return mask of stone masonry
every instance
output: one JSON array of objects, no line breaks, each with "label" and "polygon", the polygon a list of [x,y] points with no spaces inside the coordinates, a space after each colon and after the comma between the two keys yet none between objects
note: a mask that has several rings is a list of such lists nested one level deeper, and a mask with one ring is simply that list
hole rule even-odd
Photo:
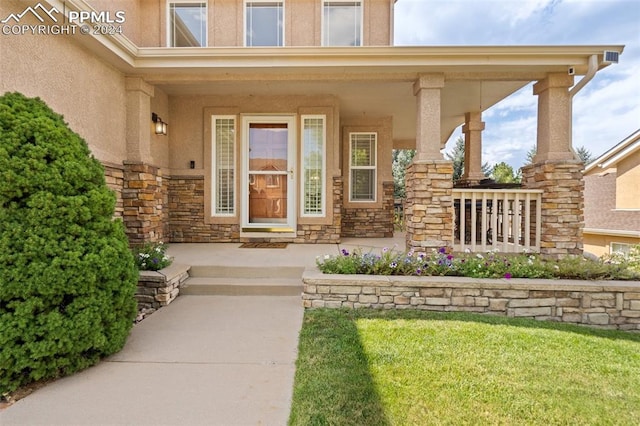
[{"label": "stone masonry", "polygon": [[343,200],[343,179],[340,175],[333,177],[333,222],[331,225],[319,224],[297,224],[297,237],[294,242],[297,243],[321,243],[334,244],[340,242],[342,223],[342,219],[341,215]]},{"label": "stone masonry", "polygon": [[394,216],[394,182],[383,182],[383,199],[381,208],[343,208],[342,213],[342,237],[348,237],[393,238]]},{"label": "stone masonry", "polygon": [[540,252],[549,257],[557,258],[569,255],[582,255],[583,250],[584,202],[584,182],[582,178],[583,163],[579,161],[546,161],[546,162],[530,165],[523,168],[523,187],[527,189],[543,189],[542,200],[541,233]]},{"label": "stone masonry", "polygon": [[487,279],[477,279],[454,277],[412,277],[345,275],[325,275],[316,269],[306,271],[304,275],[303,304],[305,308],[358,308],[409,309],[450,312],[454,311],[486,313],[511,317],[522,317],[588,325],[603,328],[640,331],[640,282],[595,281],[591,282],[563,280]]},{"label": "stone masonry", "polygon": [[138,315],[136,321],[141,321],[144,317],[169,304],[179,295],[180,289],[189,276],[189,266],[177,264],[174,264],[160,271],[140,271],[136,293],[135,297],[138,303]]},{"label": "stone masonry", "polygon": [[124,209],[123,207],[122,192],[124,184],[124,169],[122,165],[102,163],[105,171],[105,179],[107,186],[116,194],[116,203],[114,217],[118,218],[122,218]]},{"label": "stone masonry", "polygon": [[204,218],[204,176],[173,176],[169,183],[169,225],[171,242],[181,243],[228,242],[238,242],[240,238],[240,228],[238,224],[206,224]]},{"label": "stone masonry", "polygon": [[407,168],[406,175],[406,187],[407,201],[405,207],[405,219],[407,248],[413,248],[419,251],[442,247],[451,247],[453,243],[453,200],[452,196],[453,182],[453,165],[451,161],[439,160],[413,161]]},{"label": "stone masonry", "polygon": [[124,179],[122,192],[123,206],[123,218],[128,238],[132,245],[140,245],[145,243],[163,241],[164,236],[165,194],[163,190],[163,180],[161,170],[157,167],[139,162],[124,162]]}]

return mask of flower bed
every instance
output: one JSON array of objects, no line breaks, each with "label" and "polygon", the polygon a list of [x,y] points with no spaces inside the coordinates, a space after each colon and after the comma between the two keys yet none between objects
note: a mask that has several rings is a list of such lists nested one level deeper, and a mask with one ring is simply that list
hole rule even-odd
[{"label": "flower bed", "polygon": [[625,259],[616,256],[605,259],[591,260],[578,257],[552,261],[530,254],[517,255],[487,254],[455,254],[443,249],[428,254],[411,252],[403,253],[383,248],[381,254],[343,251],[339,256],[325,256],[317,259],[318,269],[308,269],[303,276],[303,307],[406,309],[437,311],[462,311],[547,320],[626,330],[640,330],[640,283],[637,266],[637,249],[631,258]]},{"label": "flower bed", "polygon": [[364,253],[358,249],[350,253],[344,248],[339,256],[326,256],[317,259],[318,268],[324,273],[343,274],[426,276],[458,276],[478,278],[534,278],[596,280],[640,280],[640,249],[636,248],[628,258],[620,256],[610,256],[600,259],[589,259],[582,257],[569,257],[559,260],[549,260],[534,254],[503,254],[492,252],[481,254],[462,253],[456,254],[445,248],[430,253],[414,252],[399,252],[385,247],[380,254],[372,252]]}]

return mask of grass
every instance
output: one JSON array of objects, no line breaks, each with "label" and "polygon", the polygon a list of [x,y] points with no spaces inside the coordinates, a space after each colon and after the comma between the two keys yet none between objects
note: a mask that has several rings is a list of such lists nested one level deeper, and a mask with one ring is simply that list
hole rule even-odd
[{"label": "grass", "polygon": [[640,421],[640,335],[618,331],[598,330],[564,324],[462,313],[433,313],[413,311],[336,310],[320,309],[306,312],[301,333],[290,425],[404,425],[427,424],[508,424],[637,425]]}]

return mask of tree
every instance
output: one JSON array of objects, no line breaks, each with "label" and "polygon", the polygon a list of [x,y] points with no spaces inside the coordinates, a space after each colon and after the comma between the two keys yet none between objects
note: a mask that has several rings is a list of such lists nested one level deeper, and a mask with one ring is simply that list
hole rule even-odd
[{"label": "tree", "polygon": [[[464,137],[460,136],[455,142],[453,150],[449,153],[445,154],[445,156],[448,160],[453,161],[453,167],[454,171],[453,176],[453,181],[456,182],[461,178],[464,173],[465,145]],[[487,163],[482,163],[481,169],[485,176],[486,176],[490,173],[491,169],[490,165]]]},{"label": "tree", "polygon": [[[592,154],[585,146],[579,146],[575,151],[579,158],[585,165],[590,163],[594,160]],[[536,146],[532,146],[527,153],[525,165],[532,164],[537,151]]]},{"label": "tree", "polygon": [[394,150],[392,152],[392,172],[394,180],[394,198],[406,198],[406,193],[405,182],[406,168],[411,162],[416,152],[415,150]]},{"label": "tree", "polygon": [[138,276],[121,220],[113,220],[115,197],[106,185],[102,165],[91,156],[86,142],[68,128],[62,117],[54,112],[40,99],[31,99],[17,93],[7,93],[0,98],[0,394],[11,391],[32,381],[57,377],[82,369],[121,349],[125,342],[136,314],[135,290]]},{"label": "tree", "polygon": [[500,162],[493,167],[491,175],[492,175],[492,179],[499,183],[520,183],[521,181],[520,171],[515,172],[511,166],[504,162]]}]

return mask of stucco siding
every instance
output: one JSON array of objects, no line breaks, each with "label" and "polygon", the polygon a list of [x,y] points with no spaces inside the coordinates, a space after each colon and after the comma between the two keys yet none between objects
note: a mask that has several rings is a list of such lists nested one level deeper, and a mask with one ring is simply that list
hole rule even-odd
[{"label": "stucco siding", "polygon": [[611,253],[610,252],[611,243],[618,243],[634,245],[640,244],[640,238],[623,237],[607,235],[593,234],[585,231],[583,235],[584,241],[584,251],[595,255],[600,256]]},{"label": "stucco siding", "polygon": [[[86,140],[94,155],[101,161],[121,164],[126,155],[125,136],[126,119],[125,102],[124,77],[120,72],[98,59],[83,48],[77,45],[72,36],[54,35],[2,35],[0,43],[0,93],[18,91],[29,97],[40,97],[55,111],[62,114],[72,129]],[[1,0],[0,5],[0,17],[24,9],[23,2]]]}]

